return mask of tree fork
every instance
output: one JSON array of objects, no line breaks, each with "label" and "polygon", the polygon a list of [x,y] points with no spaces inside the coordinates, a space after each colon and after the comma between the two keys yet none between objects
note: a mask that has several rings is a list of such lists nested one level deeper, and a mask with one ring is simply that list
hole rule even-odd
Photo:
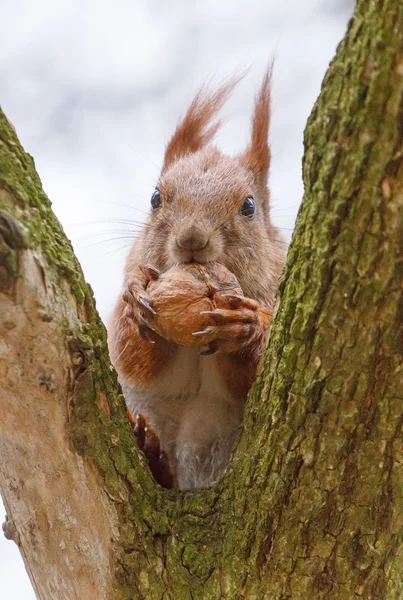
[{"label": "tree fork", "polygon": [[43,192],[31,158],[22,149],[10,124],[0,112],[0,378],[0,483],[10,521],[8,529],[19,544],[38,599],[126,598],[137,599],[340,599],[363,598],[397,600],[403,594],[403,508],[402,435],[403,407],[402,330],[403,82],[403,6],[400,0],[358,0],[353,18],[327,74],[306,129],[303,172],[305,192],[279,293],[279,305],[257,378],[246,407],[242,433],[224,478],[208,490],[186,493],[162,490],[155,484],[132,438],[115,372],[109,365],[105,332],[75,256]]}]

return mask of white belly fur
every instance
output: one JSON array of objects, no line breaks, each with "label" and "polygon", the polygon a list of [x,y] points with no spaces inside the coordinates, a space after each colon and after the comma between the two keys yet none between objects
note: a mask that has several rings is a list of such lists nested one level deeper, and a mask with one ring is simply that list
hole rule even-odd
[{"label": "white belly fur", "polygon": [[243,404],[241,400],[231,396],[225,387],[217,368],[215,356],[200,356],[197,349],[189,348],[182,348],[174,361],[158,379],[155,385],[146,389],[133,388],[123,385],[127,403],[132,412],[142,414],[147,417],[159,436],[162,448],[168,452],[176,470],[180,489],[189,489],[207,486],[220,477],[227,463],[242,417]]}]

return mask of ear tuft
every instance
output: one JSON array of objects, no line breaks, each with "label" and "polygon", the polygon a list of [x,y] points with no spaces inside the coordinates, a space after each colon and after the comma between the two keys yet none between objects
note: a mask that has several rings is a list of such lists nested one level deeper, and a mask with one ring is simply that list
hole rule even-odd
[{"label": "ear tuft", "polygon": [[251,141],[242,157],[243,161],[249,169],[253,172],[258,183],[265,186],[270,164],[270,150],[268,140],[269,127],[270,123],[271,99],[271,83],[273,64],[272,62],[267,70],[260,89],[256,97],[252,122]]},{"label": "ear tuft", "polygon": [[213,93],[209,93],[204,85],[196,95],[186,113],[184,118],[177,127],[171,139],[167,145],[164,158],[163,171],[177,159],[189,153],[195,152],[210,143],[220,126],[220,121],[211,124],[212,119],[222,107],[235,87],[243,76],[243,74],[232,78]]}]

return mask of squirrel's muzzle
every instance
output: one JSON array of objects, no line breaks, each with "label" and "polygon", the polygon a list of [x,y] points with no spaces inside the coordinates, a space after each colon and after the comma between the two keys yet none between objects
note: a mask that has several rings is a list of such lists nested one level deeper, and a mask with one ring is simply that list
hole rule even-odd
[{"label": "squirrel's muzzle", "polygon": [[193,251],[198,250],[202,250],[208,245],[209,241],[209,236],[207,232],[200,228],[196,225],[192,225],[183,228],[177,235],[176,239],[178,246],[184,249]]}]

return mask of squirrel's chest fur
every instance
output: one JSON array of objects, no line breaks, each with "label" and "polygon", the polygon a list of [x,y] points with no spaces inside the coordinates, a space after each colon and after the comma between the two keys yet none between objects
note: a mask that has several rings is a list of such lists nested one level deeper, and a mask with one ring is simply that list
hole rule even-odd
[{"label": "squirrel's chest fur", "polygon": [[177,473],[179,488],[186,489],[208,486],[220,476],[226,464],[242,418],[243,403],[241,399],[231,396],[222,379],[214,356],[199,356],[197,348],[181,348],[173,360],[151,386],[145,388],[124,386],[127,404],[132,412],[144,414],[158,433],[162,448],[167,451]]}]

